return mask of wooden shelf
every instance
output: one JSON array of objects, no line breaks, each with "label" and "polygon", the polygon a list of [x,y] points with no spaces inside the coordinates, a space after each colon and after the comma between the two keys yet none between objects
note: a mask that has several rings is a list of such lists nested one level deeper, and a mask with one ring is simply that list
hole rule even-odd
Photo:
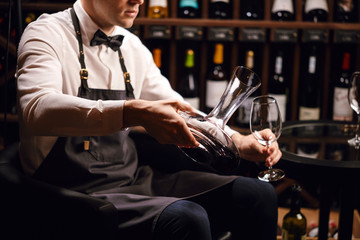
[{"label": "wooden shelf", "polygon": [[204,19],[201,18],[197,19],[183,19],[177,18],[157,19],[153,19],[142,17],[140,17],[135,20],[135,25],[140,25],[149,26],[154,25],[177,26],[189,26],[212,27],[225,27],[248,28],[257,28],[276,29],[280,28],[303,29],[318,29],[341,30],[360,30],[360,23],[347,23],[347,24],[332,22],[324,22],[318,23],[297,21],[289,22],[280,22],[268,20],[251,21],[247,20],[226,20]]},{"label": "wooden shelf", "polygon": [[[8,122],[17,122],[18,120],[18,116],[15,114],[7,114],[6,119]],[[4,113],[0,113],[0,122],[5,121],[5,115]]]}]

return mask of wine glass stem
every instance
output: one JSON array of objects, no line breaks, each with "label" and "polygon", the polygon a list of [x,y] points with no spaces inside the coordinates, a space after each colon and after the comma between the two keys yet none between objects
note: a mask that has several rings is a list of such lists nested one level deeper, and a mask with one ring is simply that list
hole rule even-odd
[{"label": "wine glass stem", "polygon": [[[266,144],[266,150],[267,152],[270,146],[270,144],[268,141]],[[272,166],[269,165],[268,168],[268,170],[272,170]]]},{"label": "wine glass stem", "polygon": [[360,114],[358,114],[357,125],[355,139],[355,149],[359,149],[360,143],[359,137],[360,133]]}]

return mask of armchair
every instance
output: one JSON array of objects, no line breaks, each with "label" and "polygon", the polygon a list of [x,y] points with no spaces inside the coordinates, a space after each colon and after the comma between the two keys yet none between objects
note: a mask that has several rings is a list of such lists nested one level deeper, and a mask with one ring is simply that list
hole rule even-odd
[{"label": "armchair", "polygon": [[38,181],[29,177],[22,173],[18,157],[18,143],[8,147],[0,153],[0,239],[45,239],[49,240],[54,239],[115,239],[117,226],[117,212],[114,206],[109,202],[67,189],[54,186]]}]

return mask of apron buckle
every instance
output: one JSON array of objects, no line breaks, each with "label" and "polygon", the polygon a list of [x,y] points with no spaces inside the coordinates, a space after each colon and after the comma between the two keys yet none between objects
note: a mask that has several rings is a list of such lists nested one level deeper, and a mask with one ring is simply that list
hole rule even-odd
[{"label": "apron buckle", "polygon": [[88,78],[88,73],[87,69],[84,68],[80,70],[80,75],[82,80],[83,79],[87,80]]}]

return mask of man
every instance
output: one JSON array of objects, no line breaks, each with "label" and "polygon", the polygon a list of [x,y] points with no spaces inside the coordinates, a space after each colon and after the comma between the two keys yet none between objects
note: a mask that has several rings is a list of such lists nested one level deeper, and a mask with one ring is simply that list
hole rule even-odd
[{"label": "man", "polygon": [[[219,231],[231,229],[234,239],[238,239],[240,235],[246,239],[276,239],[277,208],[276,195],[271,186],[258,180],[235,176],[223,176],[204,172],[182,171],[167,175],[157,171],[148,166],[138,166],[137,154],[133,143],[128,136],[128,127],[141,126],[160,143],[191,147],[196,147],[198,143],[177,111],[194,111],[171,87],[154,63],[151,54],[138,38],[125,29],[131,27],[143,0],[78,0],[73,8],[51,15],[44,15],[27,27],[19,44],[17,77],[18,88],[20,134],[20,159],[25,172],[40,180],[86,193],[112,202],[119,212],[119,236],[123,239],[210,239]],[[266,161],[266,165],[275,165],[281,156],[277,143],[267,149],[257,143],[252,136],[244,136],[227,129],[243,158],[255,161]],[[116,38],[108,38],[119,34],[123,36]]]}]

